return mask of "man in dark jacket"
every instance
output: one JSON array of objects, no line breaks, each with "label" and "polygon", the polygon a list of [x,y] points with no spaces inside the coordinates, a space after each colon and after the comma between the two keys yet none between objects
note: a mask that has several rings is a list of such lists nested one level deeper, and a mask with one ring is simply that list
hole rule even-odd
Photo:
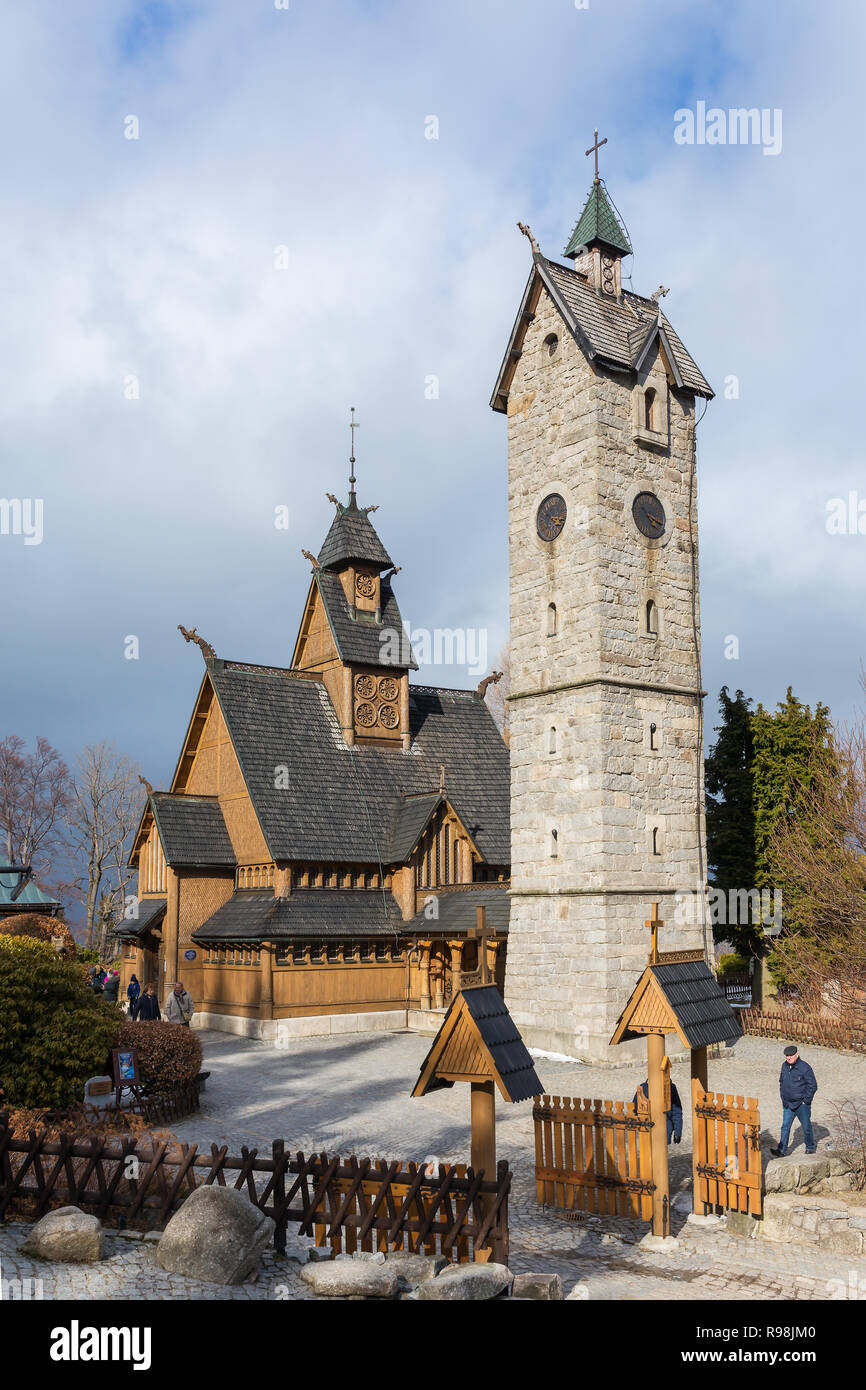
[{"label": "man in dark jacket", "polygon": [[148,1021],[159,1020],[161,1016],[157,996],[153,984],[148,984],[139,999],[136,1015],[136,1021]]},{"label": "man in dark jacket", "polygon": [[[666,1112],[667,1130],[667,1144],[673,1143],[678,1145],[681,1141],[683,1124],[683,1110],[680,1096],[675,1084],[671,1081],[671,1109]],[[640,1089],[643,1093],[644,1097],[649,1098],[648,1078],[641,1085]],[[633,1104],[637,1107],[638,1093],[634,1093]]]},{"label": "man in dark jacket", "polygon": [[803,1132],[806,1154],[816,1153],[816,1146],[811,1121],[811,1102],[817,1090],[817,1082],[812,1068],[800,1057],[795,1046],[789,1045],[784,1048],[784,1059],[780,1075],[780,1093],[783,1109],[783,1116],[779,1147],[770,1150],[773,1157],[780,1157],[785,1155],[792,1126],[795,1118],[799,1119]]}]

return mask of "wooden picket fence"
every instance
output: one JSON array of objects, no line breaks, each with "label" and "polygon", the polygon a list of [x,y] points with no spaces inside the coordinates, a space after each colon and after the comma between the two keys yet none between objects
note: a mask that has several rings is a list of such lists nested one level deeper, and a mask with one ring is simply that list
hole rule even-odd
[{"label": "wooden picket fence", "polygon": [[537,1197],[540,1204],[651,1220],[653,1185],[650,1134],[652,1126],[647,1099],[639,1092],[637,1109],[632,1103],[582,1099],[544,1095],[534,1100],[533,1115],[535,1133]]},{"label": "wooden picket fence", "polygon": [[329,1245],[334,1253],[402,1249],[443,1256],[455,1262],[491,1260],[508,1263],[508,1199],[511,1177],[507,1162],[499,1162],[494,1180],[463,1165],[444,1166],[429,1177],[423,1164],[288,1152],[283,1141],[273,1141],[270,1157],[243,1146],[240,1157],[229,1155],[226,1146],[211,1145],[209,1156],[193,1145],[170,1146],[166,1141],[140,1144],[130,1136],[118,1140],[33,1130],[21,1138],[12,1135],[5,1115],[0,1114],[0,1220],[14,1213],[36,1219],[55,1206],[74,1205],[94,1212],[101,1220],[132,1228],[160,1229],[197,1186],[214,1184],[237,1188],[275,1222],[275,1248],[284,1252],[288,1223],[298,1223],[298,1234],[313,1238],[317,1246]]},{"label": "wooden picket fence", "polygon": [[760,1216],[762,1212],[762,1161],[760,1143],[760,1117],[757,1099],[702,1091],[696,1088],[694,1095],[693,1130],[694,1210],[700,1212],[703,1205],[721,1207]]},{"label": "wooden picket fence", "polygon": [[738,1018],[745,1033],[752,1035],[847,1050],[866,1051],[866,1028],[860,1020],[851,1021],[839,1020],[815,1014],[806,1014],[792,1009],[775,1012],[749,1008],[738,1011]]}]

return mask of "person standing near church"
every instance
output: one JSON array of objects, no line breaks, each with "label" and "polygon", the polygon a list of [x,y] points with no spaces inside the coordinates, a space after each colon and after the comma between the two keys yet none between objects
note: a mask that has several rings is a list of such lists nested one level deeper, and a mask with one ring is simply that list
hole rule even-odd
[{"label": "person standing near church", "polygon": [[194,1010],[194,1004],[192,998],[181,981],[177,981],[165,1004],[165,1020],[169,1022],[189,1026]]},{"label": "person standing near church", "polygon": [[784,1048],[784,1056],[780,1076],[780,1093],[783,1109],[783,1116],[779,1146],[770,1150],[773,1157],[783,1157],[786,1152],[791,1129],[795,1119],[799,1120],[802,1128],[806,1154],[814,1154],[817,1150],[811,1122],[811,1103],[818,1088],[813,1069],[800,1057],[796,1046],[789,1045]]},{"label": "person standing near church", "polygon": [[159,1005],[155,987],[152,983],[148,983],[137,1001],[136,1009],[134,1017],[136,1021],[157,1021],[161,1018]]},{"label": "person standing near church", "polygon": [[[683,1112],[681,1099],[675,1083],[671,1082],[671,1109],[665,1112],[668,1144],[672,1143],[679,1145],[682,1139],[683,1119]],[[647,1100],[649,1096],[649,1083],[648,1078],[641,1085],[639,1090]],[[638,1101],[638,1092],[636,1092],[632,1102],[636,1109]]]}]

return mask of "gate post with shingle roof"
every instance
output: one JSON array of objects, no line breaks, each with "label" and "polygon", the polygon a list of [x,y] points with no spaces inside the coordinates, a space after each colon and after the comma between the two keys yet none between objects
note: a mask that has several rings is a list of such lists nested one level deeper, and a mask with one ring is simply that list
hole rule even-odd
[{"label": "gate post with shingle roof", "polygon": [[667,1147],[667,1111],[670,1107],[670,1063],[665,1050],[665,1034],[674,1033],[689,1050],[691,1062],[693,1180],[697,1179],[694,1113],[698,1090],[707,1090],[707,1045],[718,1042],[733,1043],[743,1034],[738,1019],[707,964],[702,950],[662,952],[658,949],[658,931],[665,924],[658,918],[658,904],[652,903],[652,914],[645,924],[652,932],[648,961],[618,1021],[610,1042],[612,1046],[644,1036],[647,1040],[652,1162],[654,1182],[652,1228],[653,1235],[670,1235],[669,1177]]}]

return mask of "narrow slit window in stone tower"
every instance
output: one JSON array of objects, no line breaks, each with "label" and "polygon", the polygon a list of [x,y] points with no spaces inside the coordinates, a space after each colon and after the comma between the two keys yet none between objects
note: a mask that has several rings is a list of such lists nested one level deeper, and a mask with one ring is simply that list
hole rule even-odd
[{"label": "narrow slit window in stone tower", "polygon": [[551,726],[549,731],[548,744],[548,751],[551,755],[557,753],[557,731],[555,726]]},{"label": "narrow slit window in stone tower", "polygon": [[559,341],[556,334],[552,333],[544,339],[544,346],[548,357],[554,357],[558,349]]},{"label": "narrow slit window in stone tower", "polygon": [[646,601],[645,614],[645,630],[647,635],[658,636],[658,617],[656,604],[654,600],[650,599]]},{"label": "narrow slit window in stone tower", "polygon": [[557,635],[557,609],[555,603],[549,603],[547,611],[547,636]]},{"label": "narrow slit window in stone tower", "polygon": [[654,430],[654,407],[656,392],[651,388],[646,390],[644,397],[644,427],[648,430]]},{"label": "narrow slit window in stone tower", "polygon": [[652,852],[654,856],[659,856],[661,852],[659,841],[659,827],[653,827],[652,834]]},{"label": "narrow slit window in stone tower", "polygon": [[656,751],[657,747],[656,737],[657,731],[657,727],[655,723],[651,722],[649,731],[650,737],[650,751]]},{"label": "narrow slit window in stone tower", "polygon": [[552,829],[550,833],[550,857],[558,857],[558,832],[556,829]]}]

